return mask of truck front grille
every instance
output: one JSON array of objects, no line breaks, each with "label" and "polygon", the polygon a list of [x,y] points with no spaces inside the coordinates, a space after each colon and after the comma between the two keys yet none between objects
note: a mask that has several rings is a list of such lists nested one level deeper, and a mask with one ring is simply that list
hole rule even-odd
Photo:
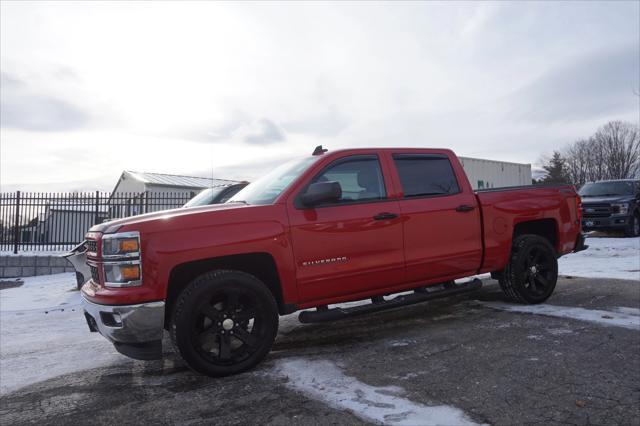
[{"label": "truck front grille", "polygon": [[87,248],[87,251],[91,253],[96,253],[97,251],[97,242],[94,240],[87,240],[86,244]]},{"label": "truck front grille", "polygon": [[92,279],[94,282],[99,284],[100,283],[98,270],[97,266],[91,265],[90,264],[90,268]]},{"label": "truck front grille", "polygon": [[612,211],[611,205],[607,204],[583,204],[582,208],[583,210],[583,217],[588,218],[592,218],[596,217],[599,218],[608,217],[611,215]]}]

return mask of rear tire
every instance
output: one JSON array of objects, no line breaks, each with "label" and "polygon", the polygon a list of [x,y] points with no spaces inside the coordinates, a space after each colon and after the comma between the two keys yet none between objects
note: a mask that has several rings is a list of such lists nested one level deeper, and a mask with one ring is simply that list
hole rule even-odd
[{"label": "rear tire", "polygon": [[544,302],[550,297],[554,290],[557,282],[558,270],[556,252],[548,240],[536,235],[522,235],[514,239],[510,259],[499,281],[501,287],[507,298],[515,302],[529,304],[535,304]]},{"label": "rear tire", "polygon": [[173,312],[170,329],[170,335],[178,353],[190,368],[197,372],[214,377],[227,376],[245,371],[257,365],[267,354],[270,350],[278,330],[278,314],[277,305],[272,294],[262,282],[252,275],[240,271],[218,270],[203,274],[192,281],[179,295]]},{"label": "rear tire", "polygon": [[625,236],[628,237],[636,237],[640,236],[640,214],[636,213],[637,214],[632,215],[630,221],[628,225],[625,229]]}]

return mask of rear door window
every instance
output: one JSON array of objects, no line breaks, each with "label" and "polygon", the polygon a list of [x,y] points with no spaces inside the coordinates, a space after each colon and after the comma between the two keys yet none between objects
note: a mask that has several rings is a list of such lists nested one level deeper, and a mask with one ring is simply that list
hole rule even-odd
[{"label": "rear door window", "polygon": [[394,154],[393,157],[400,179],[405,199],[406,198],[451,195],[459,193],[460,189],[455,174],[448,157],[444,155],[422,154]]}]

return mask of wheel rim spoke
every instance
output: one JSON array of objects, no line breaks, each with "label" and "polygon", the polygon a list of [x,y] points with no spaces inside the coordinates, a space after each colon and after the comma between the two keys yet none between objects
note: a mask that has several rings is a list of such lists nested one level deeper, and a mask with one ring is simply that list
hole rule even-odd
[{"label": "wheel rim spoke", "polygon": [[224,360],[228,360],[231,356],[231,344],[230,339],[227,335],[222,335],[219,339],[219,355],[220,359]]},{"label": "wheel rim spoke", "polygon": [[213,327],[213,324],[212,324],[201,331],[197,334],[197,339],[200,344],[204,344],[204,339],[212,334],[211,332]]},{"label": "wheel rim spoke", "polygon": [[197,350],[207,361],[217,365],[231,365],[241,362],[251,356],[260,347],[264,332],[265,324],[258,313],[259,301],[249,293],[245,292],[240,289],[232,288],[221,292],[215,293],[198,306],[198,310],[194,318],[194,327],[192,331],[192,342],[197,346]]},{"label": "wheel rim spoke", "polygon": [[239,303],[239,294],[235,292],[231,292],[227,294],[227,300],[226,298],[227,304],[227,309],[231,310],[235,310],[237,307]]},{"label": "wheel rim spoke", "polygon": [[236,315],[237,320],[241,322],[244,321],[248,321],[256,317],[256,312],[254,309],[250,308],[243,308],[242,311],[237,314]]},{"label": "wheel rim spoke", "polygon": [[215,322],[219,319],[218,318],[219,312],[212,306],[208,304],[204,304],[201,309],[201,312],[212,321]]},{"label": "wheel rim spoke", "polygon": [[245,344],[250,347],[255,347],[258,342],[258,338],[253,335],[242,328],[237,328],[235,331],[235,336]]},{"label": "wheel rim spoke", "polygon": [[529,273],[527,279],[530,285],[530,289],[535,292],[536,290],[537,292],[537,286],[533,274]]},{"label": "wheel rim spoke", "polygon": [[536,276],[537,281],[544,287],[548,287],[549,283],[549,282],[546,277],[541,274],[540,274]]},{"label": "wheel rim spoke", "polygon": [[525,264],[526,268],[528,269],[532,266],[534,265],[533,259],[531,255],[530,255],[528,256],[527,256]]},{"label": "wheel rim spoke", "polygon": [[536,251],[533,252],[533,265],[540,264],[543,259],[543,254],[536,250]]}]

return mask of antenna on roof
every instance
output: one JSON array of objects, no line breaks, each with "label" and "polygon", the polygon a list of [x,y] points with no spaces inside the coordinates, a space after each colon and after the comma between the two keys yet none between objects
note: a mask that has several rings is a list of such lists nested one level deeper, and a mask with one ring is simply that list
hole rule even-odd
[{"label": "antenna on roof", "polygon": [[318,145],[314,150],[312,155],[317,156],[317,155],[321,155],[328,151],[328,149],[323,149],[322,145]]}]

